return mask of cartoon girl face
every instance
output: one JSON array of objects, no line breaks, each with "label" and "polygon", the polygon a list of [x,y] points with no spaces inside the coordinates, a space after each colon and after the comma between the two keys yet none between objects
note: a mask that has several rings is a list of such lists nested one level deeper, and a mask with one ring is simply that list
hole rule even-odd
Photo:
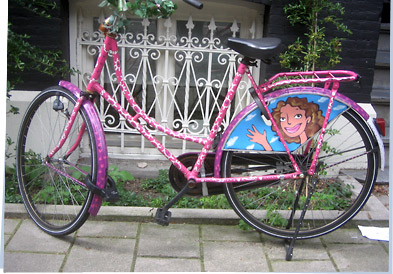
[{"label": "cartoon girl face", "polygon": [[[278,126],[286,142],[291,143],[293,142],[303,144],[310,137],[320,130],[323,124],[324,118],[318,104],[312,102],[308,102],[307,98],[290,97],[285,101],[279,101],[276,106],[272,111],[272,115],[274,120]],[[273,126],[271,130],[276,131]]]},{"label": "cartoon girl face", "polygon": [[[285,101],[279,101],[273,110],[272,113],[273,118],[278,127],[278,129],[287,143],[293,143],[293,142],[302,144],[308,140],[308,138],[312,136],[321,129],[324,119],[318,105],[312,102],[308,102],[306,98],[290,97]],[[267,134],[265,129],[261,134],[253,124],[252,129],[248,129],[248,134],[245,135],[250,138],[250,141],[262,145],[266,150],[271,151],[272,149],[267,139]],[[272,125],[271,130],[277,132],[275,128]]]},{"label": "cartoon girl face", "polygon": [[307,125],[311,120],[310,116],[306,117],[306,111],[301,109],[297,107],[288,104],[281,108],[280,121],[281,127],[285,134],[290,137],[296,137],[300,136],[305,133],[305,128],[306,130]]}]

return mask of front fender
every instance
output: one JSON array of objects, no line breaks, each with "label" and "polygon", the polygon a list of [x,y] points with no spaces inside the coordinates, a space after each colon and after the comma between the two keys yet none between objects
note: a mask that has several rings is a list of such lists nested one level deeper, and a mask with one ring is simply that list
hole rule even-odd
[{"label": "front fender", "polygon": [[[93,128],[97,151],[97,163],[98,165],[96,186],[102,189],[105,189],[107,181],[108,174],[108,156],[105,136],[100,119],[96,110],[93,103],[89,100],[85,100],[82,106],[86,112]],[[103,198],[98,195],[94,195],[89,210],[90,215],[96,216],[101,206]],[[80,97],[81,91],[77,86],[69,82],[65,81],[60,81],[58,85],[72,92],[78,99]]]}]

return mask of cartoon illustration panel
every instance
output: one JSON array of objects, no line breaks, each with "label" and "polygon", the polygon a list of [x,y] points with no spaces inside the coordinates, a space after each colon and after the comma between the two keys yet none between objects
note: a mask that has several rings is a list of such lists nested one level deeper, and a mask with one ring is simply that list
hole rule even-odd
[{"label": "cartoon illustration panel", "polygon": [[[322,127],[329,101],[329,97],[324,97],[319,95],[303,94],[284,96],[271,101],[268,107],[271,112],[288,147],[292,151],[296,149],[322,128]],[[285,151],[285,149],[272,125],[270,121],[265,122],[261,115],[261,111],[257,108],[242,119],[229,136],[224,148],[225,149],[280,151]],[[335,101],[333,105],[329,121],[335,118],[348,108],[341,102]]]}]

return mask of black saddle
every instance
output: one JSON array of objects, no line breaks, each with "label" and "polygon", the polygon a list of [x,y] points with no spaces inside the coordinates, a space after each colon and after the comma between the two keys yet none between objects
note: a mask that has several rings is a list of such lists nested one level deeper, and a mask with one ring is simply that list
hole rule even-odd
[{"label": "black saddle", "polygon": [[278,54],[282,49],[280,46],[282,41],[278,38],[271,38],[249,39],[237,38],[229,37],[227,42],[228,47],[245,56],[250,58],[257,59],[265,59],[263,60],[269,59]]}]

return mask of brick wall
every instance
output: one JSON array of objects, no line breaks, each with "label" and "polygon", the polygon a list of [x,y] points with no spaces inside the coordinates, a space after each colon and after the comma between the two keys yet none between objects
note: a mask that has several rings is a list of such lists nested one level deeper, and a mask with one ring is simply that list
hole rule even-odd
[{"label": "brick wall", "polygon": [[[383,0],[343,0],[339,2],[345,7],[345,14],[343,17],[343,21],[353,33],[342,44],[342,54],[341,52],[342,62],[335,68],[342,69],[353,70],[362,76],[361,87],[355,87],[349,83],[342,84],[340,91],[342,93],[358,102],[370,102],[370,95],[372,88],[374,72],[374,68],[380,27],[380,21],[383,4]],[[306,29],[299,27],[294,28],[289,24],[284,13],[283,8],[289,1],[281,0],[274,0],[271,5],[267,30],[267,36],[280,37],[285,45],[291,44],[296,38],[304,33]],[[266,69],[268,70],[267,76],[270,76],[282,70],[277,61]],[[327,33],[331,35],[335,33]]]}]

